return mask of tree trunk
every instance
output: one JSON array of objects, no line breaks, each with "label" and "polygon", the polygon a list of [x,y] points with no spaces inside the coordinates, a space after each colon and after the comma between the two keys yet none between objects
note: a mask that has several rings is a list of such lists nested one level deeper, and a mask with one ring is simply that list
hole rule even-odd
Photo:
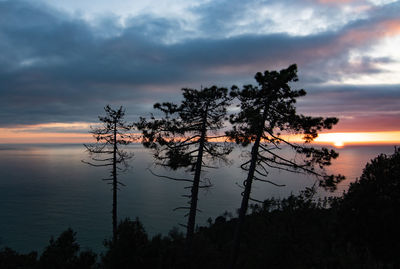
[{"label": "tree trunk", "polygon": [[193,238],[195,226],[195,221],[197,210],[198,194],[200,179],[202,164],[203,153],[205,141],[206,133],[206,128],[208,108],[207,106],[205,112],[203,119],[201,130],[201,136],[199,142],[198,154],[196,162],[195,173],[193,183],[191,190],[191,196],[190,209],[187,227],[186,242],[186,249],[190,257],[191,254],[191,249]]},{"label": "tree trunk", "polygon": [[113,143],[114,143],[113,152],[113,169],[112,173],[113,179],[113,198],[112,215],[113,235],[113,242],[116,238],[117,226],[117,155],[117,129],[116,122],[114,122]]},{"label": "tree trunk", "polygon": [[251,160],[248,174],[247,178],[244,182],[245,190],[244,189],[241,205],[239,212],[238,220],[236,226],[234,235],[233,246],[229,268],[234,269],[239,255],[241,231],[247,211],[250,197],[252,184],[255,172],[258,156],[260,142],[263,132],[265,121],[266,115],[264,111],[262,123],[259,133],[258,133],[251,152]]}]

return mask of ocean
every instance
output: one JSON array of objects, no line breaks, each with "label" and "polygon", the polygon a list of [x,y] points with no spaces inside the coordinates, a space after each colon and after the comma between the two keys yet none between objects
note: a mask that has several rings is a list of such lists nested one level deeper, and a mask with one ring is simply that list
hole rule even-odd
[{"label": "ocean", "polygon": [[[109,176],[107,169],[92,167],[80,161],[89,158],[82,144],[71,144],[59,145],[48,145],[0,145],[0,248],[7,246],[23,253],[31,251],[42,251],[52,236],[56,237],[70,226],[77,234],[77,240],[83,250],[89,248],[97,252],[104,250],[103,241],[111,237],[111,211],[112,199],[111,186],[101,179]],[[129,169],[120,175],[120,180],[127,185],[118,192],[118,219],[138,217],[150,236],[160,233],[166,235],[170,229],[186,222],[184,211],[173,211],[174,208],[186,205],[187,201],[182,195],[187,194],[186,184],[157,177],[149,173],[149,168],[159,174],[180,177],[191,177],[185,171],[175,172],[158,167],[154,167],[151,152],[140,145],[136,144],[129,146],[136,156],[131,160]],[[203,211],[197,215],[197,225],[206,225],[208,217],[214,218],[226,211],[234,213],[240,205],[242,189],[239,187],[246,175],[238,166],[246,159],[241,149],[235,149],[232,155],[230,164],[218,163],[219,169],[210,169],[203,175],[211,180],[213,187],[199,193],[199,209]],[[341,155],[328,170],[345,175],[347,179],[339,185],[335,192],[329,194],[321,190],[319,195],[341,195],[355,179],[361,175],[363,168],[368,161],[381,153],[390,154],[394,152],[394,145],[370,145],[366,146],[347,146],[335,149]],[[297,194],[306,187],[316,182],[314,177],[272,170],[268,179],[287,186],[277,187],[266,183],[256,182],[251,196],[259,200],[273,197],[282,198],[292,194]]]}]

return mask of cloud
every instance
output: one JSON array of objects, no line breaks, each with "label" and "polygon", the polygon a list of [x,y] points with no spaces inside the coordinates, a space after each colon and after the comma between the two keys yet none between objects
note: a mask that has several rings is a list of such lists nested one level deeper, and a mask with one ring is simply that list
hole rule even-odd
[{"label": "cloud", "polygon": [[337,4],[350,3],[358,0],[318,0],[316,1],[324,4]]},{"label": "cloud", "polygon": [[[304,87],[314,89],[312,93],[322,100],[332,92],[318,87],[329,81],[339,81],[346,76],[368,75],[382,72],[381,65],[398,61],[388,56],[376,57],[362,55],[355,60],[350,57],[353,50],[366,51],[380,40],[398,34],[400,4],[396,3],[380,7],[375,7],[368,11],[368,16],[338,23],[334,27],[307,34],[296,34],[285,32],[267,32],[268,26],[277,27],[274,20],[250,18],[264,2],[222,1],[210,2],[190,8],[189,12],[194,15],[193,25],[188,25],[188,19],[175,18],[144,14],[127,17],[122,25],[119,16],[107,15],[90,22],[79,17],[59,11],[51,7],[22,1],[0,1],[0,50],[5,53],[0,54],[0,125],[28,124],[83,121],[91,122],[101,115],[106,104],[124,105],[132,120],[149,113],[154,102],[167,100],[172,101],[180,98],[180,88],[215,85],[228,86],[234,84],[253,83],[253,75],[258,71],[283,68],[294,62],[299,65],[301,83]],[[356,98],[351,99],[348,95],[361,97],[365,92],[363,86],[356,89],[346,89],[338,98],[338,105],[350,114],[356,111],[349,105],[349,101],[359,104]],[[382,105],[399,99],[391,89],[383,88],[391,97],[382,101]],[[294,1],[271,1],[268,7],[282,6],[286,3],[298,6]],[[335,112],[333,106],[311,106],[327,113]],[[375,99],[367,88],[368,95],[359,108],[369,105],[367,101]],[[304,0],[312,10],[311,14],[317,14],[317,4]],[[325,17],[329,9],[322,9]],[[378,84],[374,89],[382,89]],[[262,25],[262,31],[256,31]]]},{"label": "cloud", "polygon": [[372,85],[350,86],[328,86],[310,89],[307,96],[299,101],[299,112],[315,115],[332,116],[339,118],[339,123],[334,129],[334,131],[390,131],[397,130],[400,123],[400,84],[398,85]]}]

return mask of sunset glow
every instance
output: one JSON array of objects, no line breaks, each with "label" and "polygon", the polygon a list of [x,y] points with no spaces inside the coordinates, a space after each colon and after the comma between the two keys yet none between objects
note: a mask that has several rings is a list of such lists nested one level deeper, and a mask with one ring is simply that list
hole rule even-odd
[{"label": "sunset glow", "polygon": [[[77,123],[55,123],[31,125],[27,125],[18,127],[6,128],[0,128],[0,144],[25,143],[84,143],[93,142],[92,136],[89,132],[91,126],[95,126],[95,123],[75,122]],[[324,144],[330,144],[336,147],[342,147],[347,145],[360,144],[400,144],[400,131],[389,131],[385,132],[349,132],[321,133],[314,142]],[[293,142],[301,142],[301,136],[295,136],[288,139]],[[225,140],[220,138],[213,141],[217,142],[222,142]]]},{"label": "sunset glow", "polygon": [[[243,1],[177,0],[130,1],[122,0],[0,0],[0,217],[0,268],[54,268],[65,263],[70,268],[181,268],[215,268],[225,265],[235,268],[263,268],[266,264],[282,268],[369,267],[375,265],[386,269],[400,263],[397,253],[400,235],[396,219],[400,204],[400,0],[249,0]],[[124,251],[113,251],[123,245]]]},{"label": "sunset glow", "polygon": [[[400,1],[386,0],[360,0],[248,1],[154,1],[129,3],[119,0],[113,2],[30,0],[18,1],[6,0],[0,2],[4,23],[0,24],[1,45],[4,51],[0,60],[0,143],[79,143],[93,140],[88,132],[107,104],[116,107],[123,106],[130,122],[150,114],[154,103],[165,101],[179,103],[182,88],[199,88],[213,85],[229,88],[233,85],[242,86],[253,82],[254,75],[265,70],[279,70],[295,63],[299,71],[299,84],[292,86],[306,89],[307,95],[296,104],[301,114],[325,117],[337,117],[340,121],[330,132],[321,134],[315,142],[326,143],[340,147],[352,144],[400,143],[400,50]],[[21,18],[21,10],[31,15]],[[301,142],[301,137],[292,137],[293,141]]]},{"label": "sunset glow", "polygon": [[76,123],[54,123],[30,125],[26,125],[6,128],[0,128],[0,144],[27,143],[80,143],[89,142],[92,140],[92,136],[88,132],[93,124],[78,122]]},{"label": "sunset glow", "polygon": [[319,135],[315,142],[320,143],[328,143],[332,144],[337,147],[342,147],[346,145],[357,144],[393,144],[400,143],[400,131],[394,131],[390,132],[357,132],[335,133],[323,133]]}]

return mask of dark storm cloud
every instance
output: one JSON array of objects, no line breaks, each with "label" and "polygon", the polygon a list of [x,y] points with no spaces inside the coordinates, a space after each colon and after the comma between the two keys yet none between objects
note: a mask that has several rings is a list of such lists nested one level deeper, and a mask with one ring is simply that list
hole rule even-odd
[{"label": "dark storm cloud", "polygon": [[308,95],[299,102],[299,111],[309,114],[328,116],[334,116],[339,118],[339,124],[335,127],[335,131],[385,131],[396,130],[400,124],[400,85],[371,85],[367,86],[328,86],[308,89]]},{"label": "dark storm cloud", "polygon": [[[338,78],[350,72],[364,74],[381,72],[376,65],[393,59],[364,57],[359,63],[349,63],[349,49],[368,47],[383,35],[379,30],[380,24],[397,18],[399,4],[371,11],[373,16],[369,19],[355,21],[340,29],[307,36],[292,36],[285,34],[244,34],[228,37],[224,35],[234,20],[240,19],[240,1],[232,2],[231,8],[223,9],[225,1],[198,10],[200,17],[200,29],[210,35],[206,37],[191,37],[191,31],[187,30],[179,19],[166,19],[147,15],[133,17],[127,20],[125,27],[120,27],[116,17],[105,17],[95,25],[47,7],[19,1],[2,1],[0,5],[0,99],[0,125],[28,124],[51,122],[95,121],[105,104],[124,105],[132,116],[143,115],[149,112],[154,102],[179,98],[179,89],[183,87],[216,84],[224,86],[252,82],[255,71],[283,68],[292,63],[298,63],[302,82],[324,82],[328,79]],[[380,88],[389,99],[396,95],[392,90]],[[377,29],[372,35],[364,34],[368,29]],[[326,106],[319,106],[321,110],[326,111]],[[364,89],[353,89],[361,93]]]},{"label": "dark storm cloud", "polygon": [[365,114],[377,112],[395,112],[400,113],[400,85],[370,85],[368,86],[328,86],[315,88],[311,87],[308,91],[308,95],[301,102],[301,106],[309,111],[318,112],[312,108],[317,104],[320,103],[332,111],[345,111],[349,113],[363,113]]}]

